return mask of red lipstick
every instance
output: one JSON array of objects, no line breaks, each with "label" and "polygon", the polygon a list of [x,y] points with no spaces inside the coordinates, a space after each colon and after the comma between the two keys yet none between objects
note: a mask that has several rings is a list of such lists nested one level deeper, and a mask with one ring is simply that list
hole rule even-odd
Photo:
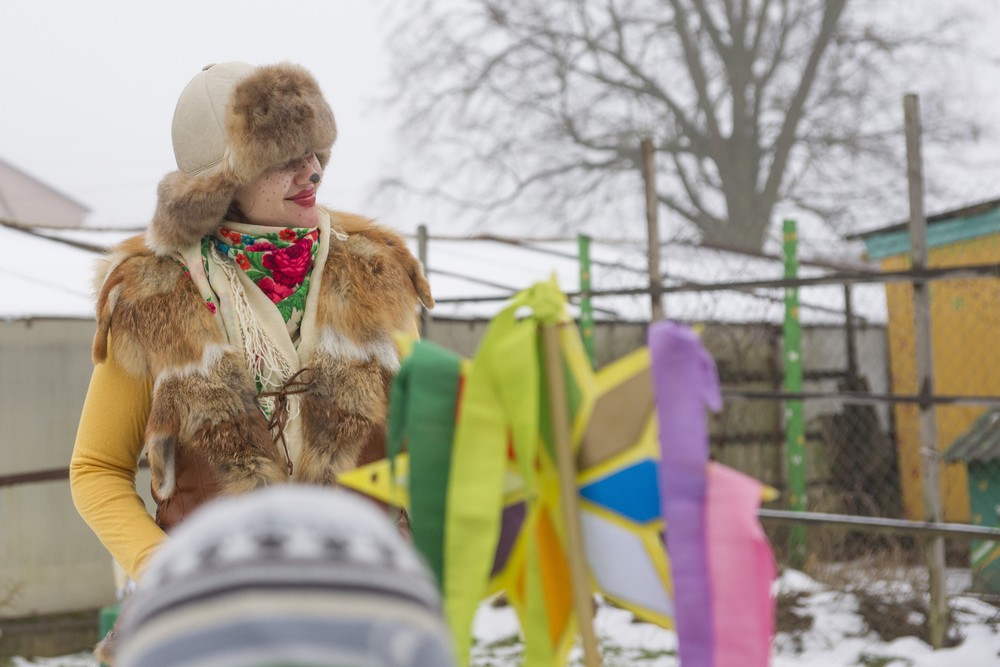
[{"label": "red lipstick", "polygon": [[316,201],[316,193],[315,189],[310,189],[306,190],[302,190],[294,196],[287,199],[304,208],[310,208],[314,206]]}]

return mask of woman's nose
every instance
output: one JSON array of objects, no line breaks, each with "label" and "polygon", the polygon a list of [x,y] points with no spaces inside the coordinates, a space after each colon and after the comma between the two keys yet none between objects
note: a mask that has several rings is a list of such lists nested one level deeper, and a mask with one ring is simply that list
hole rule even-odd
[{"label": "woman's nose", "polygon": [[310,183],[317,184],[321,178],[322,174],[322,168],[315,154],[311,154],[299,163],[296,169],[295,176],[295,183],[303,185]]}]

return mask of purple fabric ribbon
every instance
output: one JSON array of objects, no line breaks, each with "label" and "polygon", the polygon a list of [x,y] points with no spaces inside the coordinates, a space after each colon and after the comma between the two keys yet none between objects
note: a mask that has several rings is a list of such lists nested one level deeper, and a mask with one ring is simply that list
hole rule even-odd
[{"label": "purple fabric ribbon", "polygon": [[650,326],[648,337],[659,425],[661,456],[659,475],[661,511],[667,527],[666,540],[674,585],[675,615],[681,664],[685,667],[712,667],[714,643],[713,615],[706,522],[707,463],[710,456],[706,408],[718,412],[722,404],[718,377],[714,361],[693,331],[674,322],[662,321]]}]

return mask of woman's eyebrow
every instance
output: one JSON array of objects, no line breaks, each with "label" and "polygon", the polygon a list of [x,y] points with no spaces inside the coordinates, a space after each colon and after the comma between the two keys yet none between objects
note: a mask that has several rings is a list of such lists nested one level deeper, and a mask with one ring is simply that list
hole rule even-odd
[{"label": "woman's eyebrow", "polygon": [[293,158],[286,163],[282,168],[290,168],[294,166],[299,162],[303,160],[308,160],[314,153],[313,151],[309,151],[298,157]]}]

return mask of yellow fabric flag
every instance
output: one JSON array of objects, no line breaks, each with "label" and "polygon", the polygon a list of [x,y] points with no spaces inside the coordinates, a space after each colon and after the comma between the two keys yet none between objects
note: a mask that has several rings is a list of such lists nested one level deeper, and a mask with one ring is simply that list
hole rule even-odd
[{"label": "yellow fabric flag", "polygon": [[[520,292],[490,325],[472,362],[460,404],[452,456],[445,530],[444,606],[454,634],[456,655],[461,663],[467,662],[471,638],[471,621],[486,591],[497,545],[503,501],[503,484],[510,443],[523,477],[526,505],[533,505],[539,428],[540,382],[537,336],[539,325],[566,321],[565,298],[553,280]],[[545,620],[538,576],[530,575],[526,592],[527,610],[533,621]],[[550,651],[535,651],[531,640],[528,654],[538,656],[526,665],[551,658]]]}]

